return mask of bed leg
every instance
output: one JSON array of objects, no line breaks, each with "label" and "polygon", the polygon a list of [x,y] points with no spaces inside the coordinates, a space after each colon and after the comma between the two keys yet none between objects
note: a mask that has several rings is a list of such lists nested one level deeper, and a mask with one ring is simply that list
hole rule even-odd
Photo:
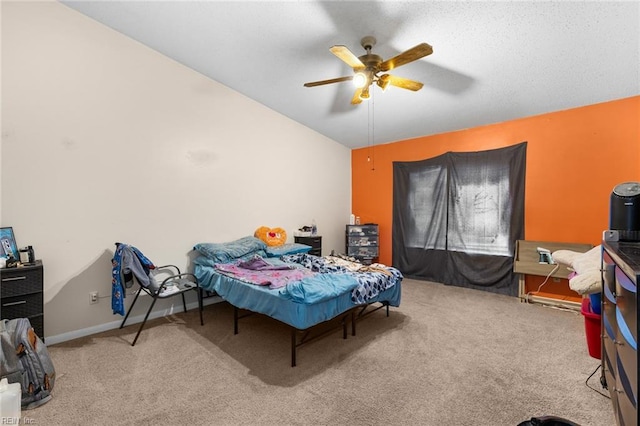
[{"label": "bed leg", "polygon": [[355,310],[352,310],[351,314],[352,336],[355,336],[356,334],[356,317]]},{"label": "bed leg", "polygon": [[238,308],[234,306],[234,335],[237,334],[238,334]]},{"label": "bed leg", "polygon": [[385,302],[386,308],[386,316],[389,317],[389,303],[387,302]]},{"label": "bed leg", "polygon": [[347,331],[348,315],[345,315],[342,320],[343,330],[343,339],[347,339]]},{"label": "bed leg", "polygon": [[291,330],[291,367],[295,367],[296,365],[296,348],[297,342],[296,333],[296,329],[292,327]]}]

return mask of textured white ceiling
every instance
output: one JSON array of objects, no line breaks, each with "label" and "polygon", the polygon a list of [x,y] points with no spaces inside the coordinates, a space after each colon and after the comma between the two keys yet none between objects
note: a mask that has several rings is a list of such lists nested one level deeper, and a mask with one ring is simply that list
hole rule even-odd
[{"label": "textured white ceiling", "polygon": [[[632,96],[640,94],[640,2],[516,1],[508,2],[320,1],[62,1],[68,6],[245,95],[349,147],[358,147],[457,130]],[[374,35],[378,41],[372,52],[387,59],[422,42],[430,43],[435,50],[432,55],[393,70],[392,74],[424,82],[424,88],[417,92],[394,88],[383,93],[376,86],[370,101],[354,107],[349,103],[354,90],[351,81],[310,88],[302,87],[305,82],[351,75],[351,69],[328,51],[333,44],[345,45],[358,55],[365,54],[359,42],[365,35]]]}]

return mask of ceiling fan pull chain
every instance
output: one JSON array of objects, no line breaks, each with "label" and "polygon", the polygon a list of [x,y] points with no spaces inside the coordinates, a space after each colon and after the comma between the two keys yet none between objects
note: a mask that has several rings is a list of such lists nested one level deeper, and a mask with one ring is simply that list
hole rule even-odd
[{"label": "ceiling fan pull chain", "polygon": [[368,139],[367,144],[369,148],[369,153],[367,159],[368,162],[371,163],[371,170],[374,171],[375,169],[375,157],[374,153],[375,141],[375,90],[368,104],[368,118],[367,122],[368,126],[368,132],[367,137]]}]

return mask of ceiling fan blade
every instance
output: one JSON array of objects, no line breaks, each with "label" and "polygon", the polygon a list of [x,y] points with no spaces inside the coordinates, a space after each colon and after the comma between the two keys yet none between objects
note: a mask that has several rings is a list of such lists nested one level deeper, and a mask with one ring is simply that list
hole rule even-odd
[{"label": "ceiling fan blade", "polygon": [[351,104],[356,105],[362,103],[362,100],[360,96],[362,92],[362,88],[357,88],[352,98],[351,103]]},{"label": "ceiling fan blade", "polygon": [[390,84],[397,87],[414,91],[418,91],[423,87],[423,83],[416,81],[400,77],[389,75],[388,79]]},{"label": "ceiling fan blade", "polygon": [[349,50],[346,46],[340,45],[335,45],[330,48],[330,51],[336,56],[343,61],[352,68],[356,69],[365,68],[365,66],[357,56]]},{"label": "ceiling fan blade", "polygon": [[398,67],[414,61],[429,55],[433,53],[433,47],[426,43],[422,43],[417,45],[410,49],[403,52],[396,56],[381,63],[379,69],[382,71],[388,71]]},{"label": "ceiling fan blade", "polygon": [[347,77],[342,77],[326,80],[311,82],[306,83],[305,82],[304,87],[312,87],[329,84],[335,83],[352,80],[354,76],[345,76]]}]

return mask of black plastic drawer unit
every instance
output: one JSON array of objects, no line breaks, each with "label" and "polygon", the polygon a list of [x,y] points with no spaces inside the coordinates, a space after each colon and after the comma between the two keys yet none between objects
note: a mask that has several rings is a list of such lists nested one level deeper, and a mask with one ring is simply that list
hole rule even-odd
[{"label": "black plastic drawer unit", "polygon": [[370,264],[376,262],[379,256],[379,232],[377,224],[365,224],[361,225],[346,225],[345,237],[346,241],[346,255],[357,258],[361,263]]}]

